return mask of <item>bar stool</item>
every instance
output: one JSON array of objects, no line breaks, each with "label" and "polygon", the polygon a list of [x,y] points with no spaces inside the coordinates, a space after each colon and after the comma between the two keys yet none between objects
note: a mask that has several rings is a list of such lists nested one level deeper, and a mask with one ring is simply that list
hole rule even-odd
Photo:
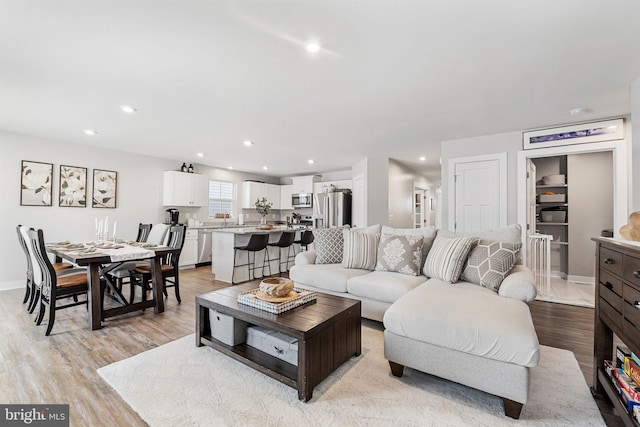
[{"label": "bar stool", "polygon": [[[248,266],[248,281],[255,279],[255,270],[259,268],[255,266],[255,261],[256,253],[264,249],[265,251],[262,268],[262,275],[264,278],[264,271],[265,265],[269,265],[269,275],[271,275],[270,262],[267,248],[269,237],[269,233],[256,233],[250,235],[249,242],[243,246],[234,246],[234,264],[232,274],[232,284],[239,284],[234,279],[236,267]],[[236,257],[237,251],[247,251],[247,264],[236,264]],[[253,262],[251,262],[250,255],[251,251],[254,253]],[[253,279],[251,279],[251,273],[253,270]]]},{"label": "bar stool", "polygon": [[295,240],[293,244],[298,244],[300,247],[300,252],[302,252],[304,246],[304,251],[308,250],[308,246],[314,241],[314,236],[312,231],[310,230],[306,230],[302,232],[301,237],[299,240]]},{"label": "bar stool", "polygon": [[284,262],[286,265],[285,272],[288,271],[288,265],[291,258],[290,252],[295,239],[295,231],[283,231],[278,242],[272,243],[267,244],[273,247],[278,247],[278,268],[280,276],[283,272],[281,268],[283,262],[282,260],[282,249],[287,247],[287,255]]}]

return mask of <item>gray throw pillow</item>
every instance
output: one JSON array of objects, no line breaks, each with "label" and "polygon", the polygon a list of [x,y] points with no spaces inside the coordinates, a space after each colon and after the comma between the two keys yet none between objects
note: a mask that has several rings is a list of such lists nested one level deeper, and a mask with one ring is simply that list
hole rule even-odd
[{"label": "gray throw pillow", "polygon": [[423,272],[427,277],[440,279],[447,282],[452,283],[456,282],[459,278],[463,267],[469,252],[473,245],[479,240],[474,237],[446,237],[438,235],[435,239],[425,262]]},{"label": "gray throw pillow", "polygon": [[514,266],[521,248],[521,243],[516,243],[487,240],[481,240],[478,244],[470,253],[461,277],[463,280],[480,285],[493,290],[497,292],[502,282]]},{"label": "gray throw pillow", "polygon": [[317,256],[316,260],[316,264],[330,264],[341,263],[343,258],[343,248],[344,244],[343,233],[343,227],[333,227],[329,228],[314,229],[314,244]]},{"label": "gray throw pillow", "polygon": [[343,252],[342,267],[369,270],[373,270],[376,265],[376,259],[378,244],[380,237],[380,233],[368,233],[347,229],[343,229],[343,236],[344,241]]},{"label": "gray throw pillow", "polygon": [[386,271],[395,272],[415,276],[419,275],[422,263],[422,251],[424,237],[417,235],[398,235],[385,233],[381,236],[377,254],[377,263],[375,269],[377,271]]}]

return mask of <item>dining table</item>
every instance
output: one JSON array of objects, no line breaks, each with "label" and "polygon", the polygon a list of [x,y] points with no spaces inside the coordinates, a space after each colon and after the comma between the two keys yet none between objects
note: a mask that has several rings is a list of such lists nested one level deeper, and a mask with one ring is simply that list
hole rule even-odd
[{"label": "dining table", "polygon": [[[102,321],[108,318],[153,307],[155,314],[164,312],[163,285],[161,267],[161,260],[166,255],[180,250],[165,246],[151,245],[134,242],[75,243],[65,242],[47,244],[47,251],[54,255],[57,261],[64,259],[80,267],[86,267],[88,288],[88,314],[89,326],[92,331],[102,328]],[[109,277],[107,272],[127,261],[146,261],[150,262],[153,298],[145,301],[129,303]],[[109,290],[112,296],[119,304],[115,307],[104,309],[103,294],[105,289]],[[101,287],[101,281],[105,282],[105,288]]]}]

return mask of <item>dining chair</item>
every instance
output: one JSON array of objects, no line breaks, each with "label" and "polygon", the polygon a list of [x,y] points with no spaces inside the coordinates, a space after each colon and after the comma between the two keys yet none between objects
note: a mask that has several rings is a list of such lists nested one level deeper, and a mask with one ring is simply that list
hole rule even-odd
[{"label": "dining chair", "polygon": [[[35,230],[32,227],[27,233],[40,274],[34,274],[35,278],[41,280],[39,287],[39,312],[36,318],[36,324],[40,325],[44,317],[45,312],[47,305],[49,308],[49,315],[47,327],[45,335],[49,336],[54,324],[56,311],[62,309],[84,304],[86,305],[88,301],[87,273],[83,272],[58,276],[47,254],[44,239],[43,232],[41,229]],[[73,297],[73,301],[64,305],[59,305],[58,301]],[[85,296],[84,300],[78,300],[78,296]]]},{"label": "dining chair", "polygon": [[[39,300],[40,285],[42,281],[41,276],[40,268],[36,260],[31,243],[29,239],[28,232],[29,228],[25,226],[17,225],[18,238],[21,246],[25,252],[27,263],[27,289],[25,295],[24,303],[28,302],[27,309],[29,313],[33,313],[38,304]],[[51,264],[58,275],[62,275],[71,274],[86,270],[82,268],[76,267],[69,263],[59,262]]]},{"label": "dining chair", "polygon": [[[130,275],[130,270],[135,269],[136,266],[140,265],[139,261],[129,261],[113,265],[111,268],[107,267],[104,270],[107,275],[115,281],[115,285],[120,292],[122,291],[122,287],[125,279],[129,279]],[[136,238],[136,242],[147,242],[151,231],[153,227],[152,224],[147,224],[139,223],[138,229],[138,233]]]},{"label": "dining chair", "polygon": [[[168,297],[167,288],[174,287],[177,301],[181,304],[181,299],[179,289],[179,257],[184,244],[186,232],[186,226],[182,225],[170,226],[168,234],[167,246],[174,249],[178,249],[178,252],[166,254],[161,261],[162,283],[162,293]],[[136,266],[136,268],[130,271],[130,280],[131,286],[130,303],[133,303],[135,298],[135,286],[138,285],[142,287],[142,300],[146,302],[147,291],[151,290],[150,282],[152,277],[150,262],[145,264]]]}]

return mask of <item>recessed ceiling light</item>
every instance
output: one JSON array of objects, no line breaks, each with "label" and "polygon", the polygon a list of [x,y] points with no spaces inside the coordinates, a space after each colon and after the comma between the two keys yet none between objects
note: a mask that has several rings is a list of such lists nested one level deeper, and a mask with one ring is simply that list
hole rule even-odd
[{"label": "recessed ceiling light", "polygon": [[264,170],[268,170],[269,169],[268,166],[263,166],[262,169]]},{"label": "recessed ceiling light", "polygon": [[199,157],[204,157],[204,153],[199,152],[200,153],[195,154]]},{"label": "recessed ceiling light", "polygon": [[84,132],[85,134],[90,135],[92,136],[97,135],[97,131],[90,129],[85,129]]},{"label": "recessed ceiling light", "polygon": [[570,115],[575,116],[584,114],[588,112],[588,109],[583,107],[578,107],[580,108],[575,108],[571,110],[570,111]]},{"label": "recessed ceiling light", "polygon": [[423,156],[419,157],[420,162],[421,161],[425,161],[426,160],[426,156]]},{"label": "recessed ceiling light", "polygon": [[233,166],[228,166],[228,169],[231,170],[233,169]]},{"label": "recessed ceiling light", "polygon": [[131,106],[125,105],[123,105],[120,107],[123,112],[130,114],[137,112],[137,109]]},{"label": "recessed ceiling light", "polygon": [[321,45],[317,42],[308,42],[305,47],[308,52],[312,53],[316,53],[320,51],[321,47]]},{"label": "recessed ceiling light", "polygon": [[249,140],[245,140],[243,143],[244,145],[248,147],[253,145],[254,144],[253,141]]},{"label": "recessed ceiling light", "polygon": [[316,162],[312,159],[309,159],[308,162],[309,164],[313,164]]}]

